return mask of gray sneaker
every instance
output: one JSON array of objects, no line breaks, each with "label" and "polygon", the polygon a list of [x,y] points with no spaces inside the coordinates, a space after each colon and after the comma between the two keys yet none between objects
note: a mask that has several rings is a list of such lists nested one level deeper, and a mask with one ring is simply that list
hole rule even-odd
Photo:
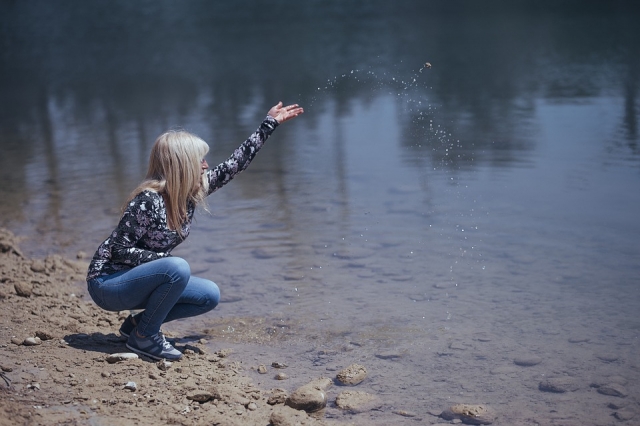
[{"label": "gray sneaker", "polygon": [[142,338],[138,337],[136,331],[133,329],[126,343],[126,347],[139,354],[144,355],[157,360],[163,359],[172,360],[172,361],[181,359],[182,353],[175,349],[171,344],[167,342],[163,334],[159,332],[155,335]]}]

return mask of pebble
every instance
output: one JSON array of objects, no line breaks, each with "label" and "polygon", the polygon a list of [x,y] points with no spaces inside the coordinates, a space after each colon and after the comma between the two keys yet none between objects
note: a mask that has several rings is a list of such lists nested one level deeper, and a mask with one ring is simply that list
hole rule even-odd
[{"label": "pebble", "polygon": [[278,426],[309,425],[309,416],[305,413],[292,408],[287,406],[279,406],[274,408],[269,419],[269,424],[273,426]]},{"label": "pebble", "polygon": [[287,398],[287,393],[284,389],[278,388],[274,388],[276,389],[272,389],[272,395],[268,398],[267,403],[267,404],[272,405],[280,404],[284,404]]},{"label": "pebble", "polygon": [[386,360],[390,360],[394,359],[401,358],[403,354],[399,352],[395,351],[387,351],[389,352],[384,352],[374,355],[378,358]]},{"label": "pebble", "polygon": [[42,341],[40,338],[36,337],[29,337],[25,339],[24,340],[22,343],[24,346],[34,346],[39,345],[43,342]]},{"label": "pebble", "polygon": [[46,271],[46,267],[44,261],[40,260],[33,260],[31,265],[30,268],[33,272],[39,273],[43,273]]},{"label": "pebble", "polygon": [[287,374],[280,372],[276,374],[275,377],[276,380],[287,380],[288,378]]},{"label": "pebble", "polygon": [[162,371],[166,371],[172,366],[172,362],[162,359],[163,360],[159,360],[156,364],[157,368],[161,370]]},{"label": "pebble", "polygon": [[255,411],[258,408],[256,403],[252,402],[248,404],[246,408],[251,411]]},{"label": "pebble", "polygon": [[278,368],[278,369],[282,368],[286,368],[287,366],[286,364],[278,362],[274,362],[270,365],[274,368]]},{"label": "pebble", "polygon": [[613,383],[609,384],[603,385],[597,388],[598,393],[605,395],[625,398],[628,394],[625,388],[621,385]]},{"label": "pebble", "polygon": [[624,400],[619,400],[614,402],[610,402],[607,406],[608,408],[616,410],[619,410],[627,406],[628,404],[628,400],[626,400],[622,399]]},{"label": "pebble", "polygon": [[116,354],[111,354],[106,357],[106,361],[111,364],[115,363],[132,359],[137,359],[139,358],[137,354],[133,353],[114,353]]},{"label": "pebble", "polygon": [[539,357],[534,355],[527,355],[529,356],[524,356],[518,357],[514,359],[514,363],[519,366],[534,366],[541,363],[543,359]]},{"label": "pebble", "polygon": [[554,378],[549,378],[540,382],[539,385],[539,390],[545,392],[559,393],[563,393],[576,390],[579,388],[572,379],[567,377],[558,377]]},{"label": "pebble", "polygon": [[348,411],[352,413],[360,413],[382,407],[382,401],[376,396],[363,391],[346,390],[339,394],[336,399],[336,405],[340,408]]},{"label": "pebble", "polygon": [[13,370],[13,368],[5,365],[0,365],[0,370],[3,372],[12,372]]},{"label": "pebble", "polygon": [[624,410],[620,410],[613,413],[613,416],[618,420],[623,421],[627,421],[633,419],[635,416],[635,412],[634,412],[630,410],[626,409]]},{"label": "pebble", "polygon": [[35,332],[35,336],[41,339],[43,341],[52,340],[56,337],[51,333],[50,333],[46,331],[40,330]]},{"label": "pebble", "polygon": [[360,383],[365,379],[367,375],[367,371],[365,367],[361,365],[355,363],[350,365],[342,370],[337,374],[336,379],[340,384],[345,385],[350,385],[354,386]]},{"label": "pebble", "polygon": [[199,403],[203,403],[214,399],[217,396],[214,393],[205,391],[200,391],[189,395],[187,395],[187,399],[198,402]]},{"label": "pebble", "polygon": [[486,425],[492,424],[496,417],[494,411],[487,406],[483,405],[465,404],[456,404],[443,411],[440,415],[444,420],[455,421],[457,420],[467,424]]},{"label": "pebble", "polygon": [[601,386],[605,386],[611,384],[616,384],[620,385],[625,386],[627,385],[628,381],[627,379],[621,376],[613,375],[615,376],[610,376],[604,379],[602,379],[595,381],[590,384],[591,387],[597,388]]},{"label": "pebble", "polygon": [[618,360],[619,359],[618,355],[617,355],[613,353],[600,353],[595,355],[598,359],[604,362],[614,362]]},{"label": "pebble", "polygon": [[320,379],[302,386],[294,391],[286,400],[285,404],[290,407],[299,410],[303,410],[307,412],[314,412],[325,408],[327,401],[327,395],[325,389],[332,383],[331,379]]},{"label": "pebble", "polygon": [[20,339],[16,337],[12,337],[10,342],[16,345],[22,345],[24,341],[23,339]]},{"label": "pebble", "polygon": [[405,417],[416,417],[417,414],[416,413],[404,410],[393,410],[392,413],[398,415]]},{"label": "pebble", "polygon": [[137,385],[135,382],[129,381],[131,382],[127,382],[124,386],[124,389],[131,390],[129,391],[135,392],[137,389]]},{"label": "pebble", "polygon": [[264,364],[260,364],[257,369],[258,373],[262,374],[266,374],[267,373],[267,369],[265,365]]},{"label": "pebble", "polygon": [[28,283],[24,282],[18,282],[14,284],[14,288],[16,292],[17,295],[23,297],[27,298],[31,297],[33,289],[32,285]]}]

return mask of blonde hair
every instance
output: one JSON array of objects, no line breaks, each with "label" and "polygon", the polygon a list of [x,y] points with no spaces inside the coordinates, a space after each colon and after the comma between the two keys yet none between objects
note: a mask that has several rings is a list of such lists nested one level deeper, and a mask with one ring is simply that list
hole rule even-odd
[{"label": "blonde hair", "polygon": [[182,130],[170,130],[160,135],[156,140],[151,150],[148,169],[145,179],[132,191],[125,206],[137,195],[144,190],[152,190],[162,194],[166,205],[167,224],[170,229],[177,231],[182,238],[182,226],[188,218],[187,211],[189,202],[193,203],[194,208],[205,200],[208,190],[208,181],[202,171],[202,160],[209,151],[209,145],[197,136]]}]

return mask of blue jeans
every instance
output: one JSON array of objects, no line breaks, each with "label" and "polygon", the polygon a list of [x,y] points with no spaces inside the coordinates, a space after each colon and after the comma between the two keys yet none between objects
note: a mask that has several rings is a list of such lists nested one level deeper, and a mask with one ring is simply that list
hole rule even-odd
[{"label": "blue jeans", "polygon": [[177,257],[167,257],[139,265],[131,269],[88,280],[88,291],[95,303],[105,310],[113,311],[145,309],[137,318],[137,331],[144,336],[150,336],[159,332],[162,323],[203,314],[215,308],[220,301],[220,292],[218,286],[213,282],[202,278],[191,276],[190,267],[184,259]]}]

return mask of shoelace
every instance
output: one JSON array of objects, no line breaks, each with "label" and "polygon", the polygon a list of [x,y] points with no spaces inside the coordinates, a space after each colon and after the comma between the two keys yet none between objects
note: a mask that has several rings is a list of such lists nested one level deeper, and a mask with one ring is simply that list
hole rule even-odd
[{"label": "shoelace", "polygon": [[164,350],[171,351],[173,348],[169,342],[167,342],[164,336],[160,331],[159,333],[154,336],[154,340],[162,346]]}]

